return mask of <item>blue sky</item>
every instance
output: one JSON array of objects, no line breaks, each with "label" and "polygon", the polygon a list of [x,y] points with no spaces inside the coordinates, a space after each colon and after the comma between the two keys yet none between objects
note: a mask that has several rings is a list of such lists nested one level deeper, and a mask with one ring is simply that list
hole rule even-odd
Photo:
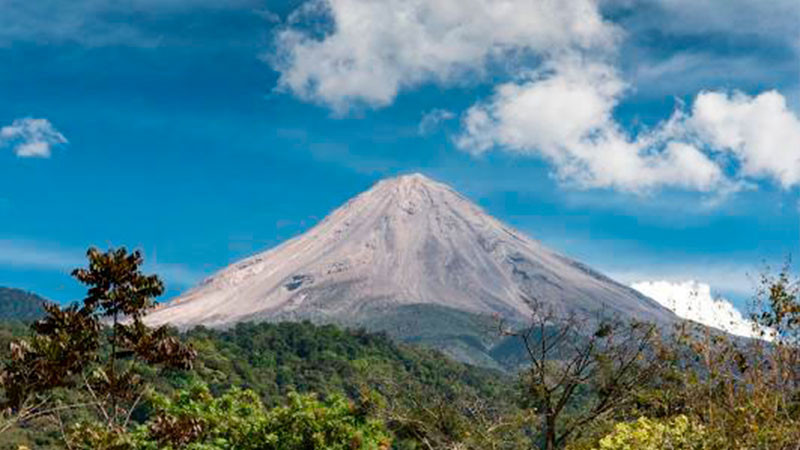
[{"label": "blue sky", "polygon": [[480,14],[491,2],[472,0],[472,8],[447,8],[448,2],[339,0],[285,1],[132,0],[123,4],[106,0],[51,1],[0,0],[0,233],[0,284],[29,289],[61,302],[79,298],[83,290],[67,275],[89,245],[142,248],[151,269],[163,274],[172,296],[227,264],[305,231],[330,211],[383,177],[418,171],[449,184],[483,206],[490,213],[550,245],[625,282],[696,279],[743,305],[763,264],[777,264],[798,251],[798,184],[800,180],[800,31],[800,7],[795,1],[757,1],[619,0],[559,2],[509,0],[507,13]]}]

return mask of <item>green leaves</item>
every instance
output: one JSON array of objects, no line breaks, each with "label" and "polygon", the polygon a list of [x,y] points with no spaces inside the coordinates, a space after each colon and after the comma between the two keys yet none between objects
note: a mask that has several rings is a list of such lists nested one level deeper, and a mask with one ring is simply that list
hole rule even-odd
[{"label": "green leaves", "polygon": [[250,450],[295,450],[316,449],[339,450],[375,450],[388,449],[390,444],[389,434],[380,422],[362,415],[351,403],[340,396],[332,395],[322,401],[313,395],[288,394],[286,405],[267,410],[253,391],[234,389],[219,397],[213,397],[205,385],[195,385],[186,390],[179,391],[171,398],[160,396],[153,400],[156,410],[150,421],[135,431],[133,439],[135,449]]},{"label": "green leaves", "polygon": [[660,450],[664,449],[681,450],[708,449],[705,428],[691,421],[684,414],[668,420],[654,420],[643,417],[631,423],[620,423],[616,425],[613,432],[601,439],[596,450]]}]

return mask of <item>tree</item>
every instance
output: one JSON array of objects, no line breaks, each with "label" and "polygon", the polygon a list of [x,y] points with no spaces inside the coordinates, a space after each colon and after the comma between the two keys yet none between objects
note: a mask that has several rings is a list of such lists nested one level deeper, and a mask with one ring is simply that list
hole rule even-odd
[{"label": "tree", "polygon": [[753,307],[752,318],[754,330],[763,339],[756,342],[761,353],[767,351],[770,362],[772,388],[795,397],[800,397],[800,280],[793,277],[788,262],[777,275],[763,274]]},{"label": "tree", "polygon": [[764,274],[752,308],[753,331],[758,338],[736,337],[712,328],[686,322],[679,324],[666,342],[663,354],[668,354],[664,375],[639,405],[639,412],[650,419],[660,421],[683,415],[704,429],[703,440],[704,448],[763,448],[800,449],[800,323],[800,301],[797,280],[790,275],[789,267],[785,266],[777,275]]},{"label": "tree", "polygon": [[522,329],[512,331],[501,324],[501,333],[517,338],[522,344],[530,365],[523,373],[521,381],[525,405],[535,410],[540,415],[542,448],[552,450],[579,436],[587,426],[606,417],[630,404],[634,400],[639,389],[655,379],[661,366],[659,358],[650,357],[656,350],[657,329],[655,325],[637,322],[625,323],[619,320],[601,315],[593,320],[578,318],[574,315],[563,315],[535,300],[530,300],[532,312],[530,322]]},{"label": "tree", "polygon": [[[165,327],[153,329],[145,325],[141,318],[155,305],[154,299],[163,293],[163,283],[156,275],[143,275],[140,269],[144,259],[138,251],[128,253],[125,248],[111,249],[104,253],[94,248],[87,250],[88,267],[74,270],[72,275],[89,289],[82,304],[73,304],[64,308],[51,304],[45,306],[45,317],[31,325],[32,337],[12,343],[11,360],[0,373],[0,384],[5,392],[4,405],[13,416],[0,428],[1,432],[18,422],[44,416],[53,416],[60,420],[60,411],[79,408],[88,408],[94,411],[110,430],[121,430],[128,426],[133,412],[147,391],[147,385],[140,373],[142,368],[149,366],[162,368],[189,369],[195,356],[194,350],[184,345]],[[60,388],[76,389],[81,392],[80,400],[65,405],[54,393]]]},{"label": "tree", "polygon": [[395,449],[454,450],[504,450],[519,449],[527,441],[525,425],[531,422],[529,415],[519,411],[510,411],[502,405],[492,404],[472,391],[460,386],[455,379],[450,387],[423,384],[402,376],[383,376],[379,374],[380,369],[371,364],[369,369],[372,374],[360,390],[360,401],[365,408],[383,420],[395,435]]},{"label": "tree", "polygon": [[682,357],[674,359],[675,383],[661,385],[661,391],[681,392],[679,408],[693,416],[709,430],[708,436],[736,448],[797,448],[800,441],[800,284],[791,275],[791,268],[787,265],[775,275],[763,274],[752,308],[753,330],[758,339],[737,338],[717,331],[685,325],[676,335],[675,353]]}]

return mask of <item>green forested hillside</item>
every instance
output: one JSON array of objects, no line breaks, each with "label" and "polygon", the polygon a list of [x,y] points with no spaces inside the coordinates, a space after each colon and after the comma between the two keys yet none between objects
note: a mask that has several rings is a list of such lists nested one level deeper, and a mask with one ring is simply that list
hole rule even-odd
[{"label": "green forested hillside", "polygon": [[508,384],[508,375],[493,370],[479,368],[456,362],[435,351],[417,346],[398,344],[385,335],[342,329],[332,325],[317,326],[307,322],[297,323],[286,322],[277,324],[263,323],[258,324],[244,323],[225,331],[198,328],[187,333],[184,339],[199,352],[192,372],[177,375],[172,381],[175,385],[196,377],[206,382],[215,390],[223,390],[229,386],[238,386],[255,390],[270,404],[290,391],[326,393],[338,391],[354,397],[363,385],[383,380],[407,381],[426,385],[441,390],[470,390],[484,397],[496,396],[499,390]]},{"label": "green forested hillside", "polygon": [[5,287],[0,287],[0,320],[21,320],[26,321],[33,320],[42,316],[44,312],[42,305],[46,300],[38,295],[18,289]]},{"label": "green forested hillside", "polygon": [[[470,366],[454,361],[435,351],[420,346],[397,344],[385,335],[356,330],[347,330],[331,325],[319,326],[308,323],[263,324],[244,323],[225,331],[198,328],[181,335],[181,340],[191,345],[198,353],[191,371],[143,372],[144,376],[151,378],[156,390],[166,395],[201,383],[208,386],[214,395],[221,395],[235,388],[253,390],[267,407],[281,405],[291,393],[315,393],[323,396],[343,394],[352,401],[365,402],[368,392],[379,393],[388,404],[383,407],[403,412],[418,406],[417,402],[427,402],[431,405],[452,402],[454,408],[462,398],[490,404],[498,411],[512,409],[509,400],[515,377],[497,371]],[[18,445],[25,444],[35,448],[60,448],[58,427],[49,422],[34,421],[5,433],[0,449],[16,449]],[[13,338],[28,335],[28,329],[20,322],[7,321],[0,324],[0,359],[7,361],[9,344]],[[145,402],[134,416],[144,418],[151,406]]]}]

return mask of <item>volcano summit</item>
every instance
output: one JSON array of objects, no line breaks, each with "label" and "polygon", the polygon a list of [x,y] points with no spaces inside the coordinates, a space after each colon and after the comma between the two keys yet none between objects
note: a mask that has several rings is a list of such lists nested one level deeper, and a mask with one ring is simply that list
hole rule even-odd
[{"label": "volcano summit", "polygon": [[494,218],[449,187],[417,173],[381,181],[330,214],[311,230],[274,248],[231,265],[205,280],[202,284],[161,307],[147,318],[151,324],[168,323],[183,328],[199,325],[223,328],[242,321],[308,320],[384,331],[401,339],[428,342],[463,360],[480,363],[491,353],[491,339],[478,329],[492,316],[523,324],[530,313],[528,302],[534,298],[565,313],[591,315],[601,311],[664,324],[675,320],[675,315],[651,299],[543,246]]}]

